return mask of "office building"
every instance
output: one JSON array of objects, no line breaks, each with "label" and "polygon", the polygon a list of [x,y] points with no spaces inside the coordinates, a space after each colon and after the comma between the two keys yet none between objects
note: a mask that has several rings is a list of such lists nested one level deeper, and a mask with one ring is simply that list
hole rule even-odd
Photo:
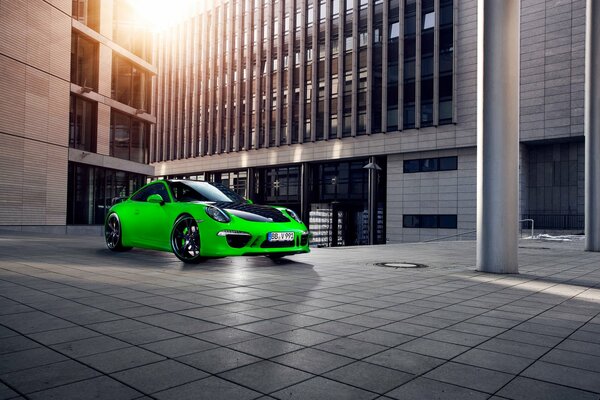
[{"label": "office building", "polygon": [[[209,8],[191,13],[186,20],[158,34],[149,32],[127,0],[13,0],[0,2],[0,226],[5,227],[43,227],[50,230],[83,225],[99,226],[113,198],[128,195],[149,177],[178,176],[223,182],[256,202],[285,205],[299,211],[311,227],[316,245],[347,245],[373,243],[420,241],[445,237],[474,238],[476,215],[477,72],[477,0],[218,0]],[[584,94],[585,0],[572,0],[558,3],[541,0],[521,0],[520,203],[522,218],[533,218],[538,229],[583,231],[584,183],[583,104]]]},{"label": "office building", "polygon": [[[374,243],[420,241],[450,236],[473,239],[476,219],[477,65],[477,0],[448,0],[231,0],[216,2],[214,7],[161,34],[156,42],[157,85],[155,90],[157,123],[152,138],[150,158],[157,176],[174,176],[221,181],[255,201],[285,205],[300,211],[315,235],[315,242],[327,245],[367,244],[370,212]],[[583,230],[583,121],[585,0],[574,0],[558,4],[541,0],[521,1],[521,76],[520,201],[522,218],[534,218],[537,228]]]},{"label": "office building", "polygon": [[0,226],[7,228],[64,231],[67,225],[88,225],[101,224],[113,198],[128,195],[153,175],[154,168],[148,164],[150,127],[156,122],[151,114],[152,80],[158,70],[152,64],[152,33],[136,20],[133,6],[126,0],[13,0],[0,2],[0,168]]}]

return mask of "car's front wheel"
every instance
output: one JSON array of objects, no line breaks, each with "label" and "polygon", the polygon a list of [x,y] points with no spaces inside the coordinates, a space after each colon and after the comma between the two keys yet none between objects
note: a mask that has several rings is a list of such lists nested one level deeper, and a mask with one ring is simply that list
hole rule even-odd
[{"label": "car's front wheel", "polygon": [[200,238],[198,226],[196,220],[192,217],[188,215],[183,215],[176,220],[173,227],[171,235],[171,245],[173,253],[175,254],[177,258],[186,263],[198,263],[204,260],[203,259],[200,254]]},{"label": "car's front wheel", "polygon": [[122,229],[120,219],[116,213],[111,213],[106,220],[105,227],[105,239],[107,247],[112,251],[123,251],[130,250],[132,247],[127,247],[122,245]]}]

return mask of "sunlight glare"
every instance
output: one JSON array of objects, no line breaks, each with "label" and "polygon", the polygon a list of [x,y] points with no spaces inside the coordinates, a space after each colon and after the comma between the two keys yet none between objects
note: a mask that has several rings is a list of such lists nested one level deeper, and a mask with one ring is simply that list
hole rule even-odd
[{"label": "sunlight glare", "polygon": [[215,2],[215,0],[127,0],[138,14],[141,23],[150,25],[152,31],[161,31],[202,11],[211,7]]}]

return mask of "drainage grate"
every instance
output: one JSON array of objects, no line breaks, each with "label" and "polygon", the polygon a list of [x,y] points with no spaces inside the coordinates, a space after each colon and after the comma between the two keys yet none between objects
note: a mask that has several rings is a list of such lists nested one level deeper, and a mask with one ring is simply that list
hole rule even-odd
[{"label": "drainage grate", "polygon": [[383,262],[381,263],[376,263],[375,266],[391,268],[405,268],[403,269],[410,268],[423,268],[428,267],[425,265],[406,262]]}]

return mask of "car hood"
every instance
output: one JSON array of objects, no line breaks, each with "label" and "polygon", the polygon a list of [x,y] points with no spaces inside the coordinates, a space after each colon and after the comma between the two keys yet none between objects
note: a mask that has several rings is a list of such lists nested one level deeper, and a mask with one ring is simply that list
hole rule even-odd
[{"label": "car hood", "polygon": [[213,205],[225,210],[229,213],[245,220],[256,222],[290,222],[290,219],[279,210],[274,207],[254,204],[242,203],[218,202]]}]

